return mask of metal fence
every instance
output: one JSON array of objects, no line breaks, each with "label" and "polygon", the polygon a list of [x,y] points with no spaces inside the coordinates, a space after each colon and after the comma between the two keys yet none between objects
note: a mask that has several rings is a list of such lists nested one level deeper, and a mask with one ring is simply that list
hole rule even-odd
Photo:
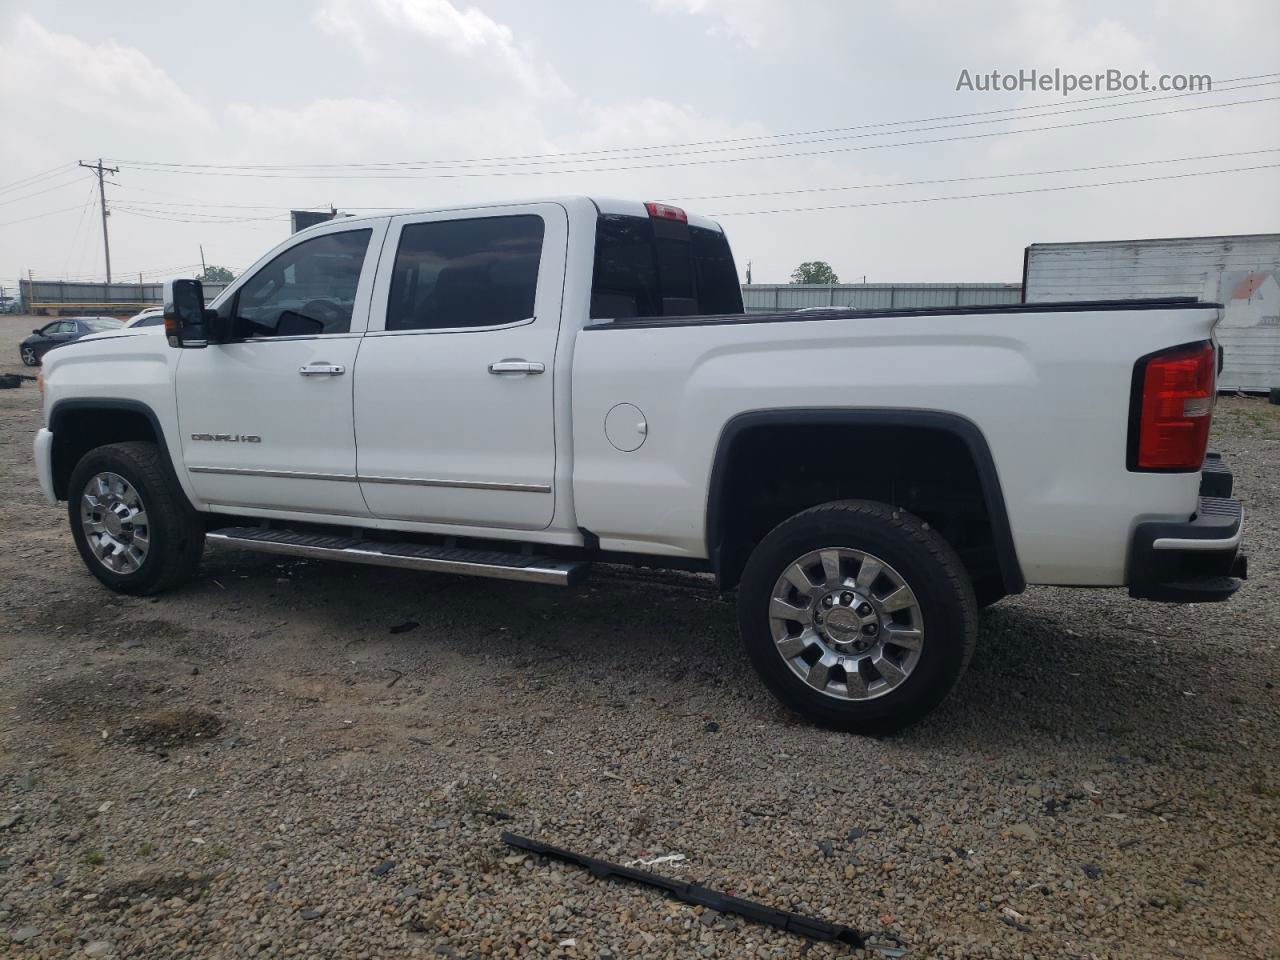
[{"label": "metal fence", "polygon": [[749,314],[800,309],[810,307],[839,307],[870,310],[989,305],[1018,303],[1021,299],[1021,285],[1017,283],[972,283],[950,284],[928,283],[905,283],[901,284],[840,284],[820,285],[798,284],[752,284],[742,286],[745,309]]},{"label": "metal fence", "polygon": [[[36,314],[59,314],[79,312],[98,312],[112,314],[134,313],[146,307],[161,305],[163,298],[163,283],[97,283],[73,281],[21,279],[20,294],[24,312]],[[203,287],[207,303],[216,297],[228,284],[219,282],[205,282]]]}]

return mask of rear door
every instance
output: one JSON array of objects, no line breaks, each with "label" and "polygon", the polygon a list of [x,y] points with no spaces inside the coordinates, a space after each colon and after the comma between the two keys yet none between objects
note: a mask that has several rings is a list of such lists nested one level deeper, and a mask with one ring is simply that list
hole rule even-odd
[{"label": "rear door", "polygon": [[555,451],[553,373],[559,327],[568,231],[567,212],[557,203],[539,203],[398,217],[391,221],[375,287],[370,328],[361,347],[355,382],[355,418],[360,486],[373,515],[384,518],[514,529],[540,529],[550,525],[554,511]]},{"label": "rear door", "polygon": [[177,398],[185,466],[196,495],[211,505],[352,517],[368,516],[356,477],[352,390],[355,359],[367,321],[376,263],[387,220],[371,220],[348,225],[338,221],[303,236],[258,267],[219,304],[220,323],[229,329],[229,340],[200,349],[182,349],[177,372]]}]

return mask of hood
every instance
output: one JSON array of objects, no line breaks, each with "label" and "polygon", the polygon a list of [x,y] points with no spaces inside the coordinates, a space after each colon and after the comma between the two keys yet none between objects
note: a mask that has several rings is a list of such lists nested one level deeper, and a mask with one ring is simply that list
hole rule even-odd
[{"label": "hood", "polygon": [[164,334],[164,326],[149,326],[132,328],[124,327],[85,335],[72,342],[77,343],[99,340],[110,339],[123,336],[133,336],[159,333]]}]

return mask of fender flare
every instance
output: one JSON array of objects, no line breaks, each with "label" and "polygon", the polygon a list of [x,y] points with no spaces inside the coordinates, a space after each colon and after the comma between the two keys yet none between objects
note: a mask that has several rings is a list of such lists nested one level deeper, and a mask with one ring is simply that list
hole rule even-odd
[{"label": "fender flare", "polygon": [[73,397],[55,401],[49,412],[47,425],[54,438],[54,446],[52,467],[56,488],[58,438],[60,434],[60,425],[68,415],[80,411],[116,410],[141,414],[147,419],[156,438],[156,442],[169,465],[176,475],[167,439],[159,419],[154,410],[147,404],[137,400],[118,398]]},{"label": "fender flare", "polygon": [[993,540],[1003,587],[1008,594],[1021,593],[1027,585],[1018,560],[998,473],[985,436],[974,422],[958,414],[939,411],[886,408],[784,408],[745,412],[732,417],[721,430],[713,460],[707,495],[705,519],[706,549],[717,578],[721,578],[721,558],[725,532],[722,519],[723,493],[727,484],[726,473],[735,441],[746,430],[762,426],[839,425],[871,427],[925,428],[950,434],[962,442],[973,460],[992,527]]}]

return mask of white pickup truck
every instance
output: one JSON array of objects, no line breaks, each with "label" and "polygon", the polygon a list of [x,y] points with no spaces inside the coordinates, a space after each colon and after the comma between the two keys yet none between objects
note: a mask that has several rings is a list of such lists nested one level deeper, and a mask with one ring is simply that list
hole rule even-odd
[{"label": "white pickup truck", "polygon": [[114,591],[150,594],[191,578],[207,541],[282,554],[568,585],[597,561],[710,572],[724,590],[735,586],[745,650],[764,682],[788,705],[824,724],[866,733],[893,730],[925,714],[955,685],[975,648],[978,609],[1031,583],[1127,588],[1137,598],[1170,601],[1225,600],[1244,577],[1241,504],[1231,497],[1231,473],[1206,447],[1215,394],[1217,305],[1186,300],[1037,304],[946,309],[745,315],[730,247],[718,224],[668,205],[580,197],[335,220],[297,233],[269,252],[206,308],[198,281],[174,281],[167,296],[165,337],[116,333],[52,350],[43,368],[45,426],[34,441],[40,484],[49,501],[66,501],[74,540],[91,573]]}]

